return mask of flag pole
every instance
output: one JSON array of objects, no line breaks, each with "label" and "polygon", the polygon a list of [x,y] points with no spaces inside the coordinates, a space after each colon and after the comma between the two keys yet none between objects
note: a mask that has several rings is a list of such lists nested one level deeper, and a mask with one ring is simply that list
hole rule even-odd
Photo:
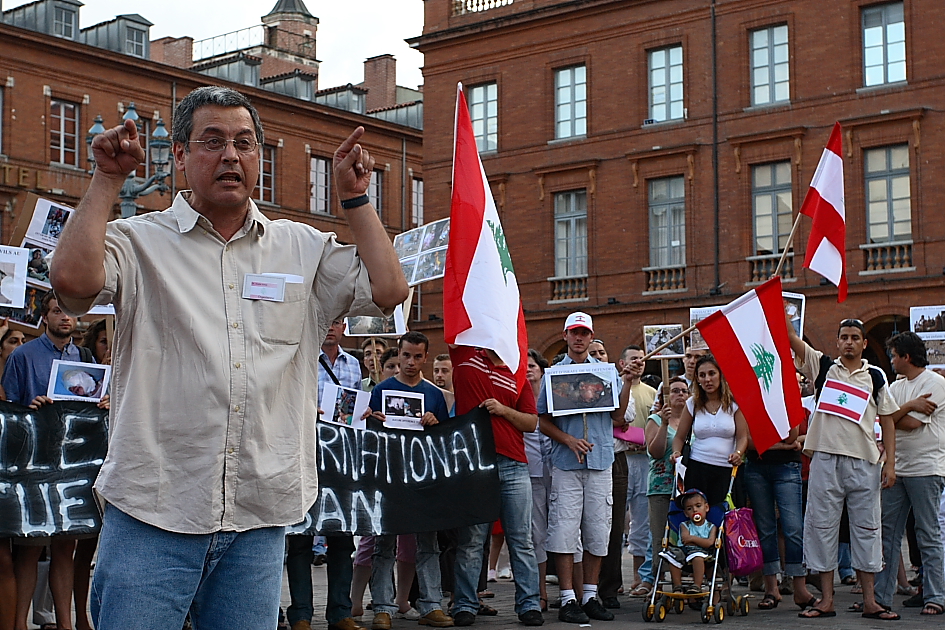
[{"label": "flag pole", "polygon": [[779,275],[784,264],[788,253],[791,248],[795,234],[800,222],[802,214],[799,212],[795,220],[787,242],[775,271],[772,275],[772,278]]},{"label": "flag pole", "polygon": [[693,324],[669,340],[659,346],[643,357],[644,361],[648,360],[662,350],[673,344],[673,343],[696,329],[697,325]]}]

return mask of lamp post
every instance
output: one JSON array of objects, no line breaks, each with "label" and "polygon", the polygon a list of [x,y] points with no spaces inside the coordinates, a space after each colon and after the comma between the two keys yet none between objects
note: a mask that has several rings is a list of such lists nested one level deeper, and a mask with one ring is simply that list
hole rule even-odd
[{"label": "lamp post", "polygon": [[[171,174],[166,170],[168,165],[171,145],[170,136],[162,119],[158,119],[148,144],[150,157],[155,169],[154,174],[138,183],[134,172],[130,173],[123,184],[119,193],[121,214],[122,219],[136,215],[137,211],[136,199],[158,191],[162,196],[169,188],[163,181]],[[95,167],[94,157],[91,146],[94,137],[106,131],[100,114],[95,120],[87,135],[88,157],[92,172]],[[124,115],[122,120],[133,120],[137,126],[139,118],[134,103],[130,103]]]}]

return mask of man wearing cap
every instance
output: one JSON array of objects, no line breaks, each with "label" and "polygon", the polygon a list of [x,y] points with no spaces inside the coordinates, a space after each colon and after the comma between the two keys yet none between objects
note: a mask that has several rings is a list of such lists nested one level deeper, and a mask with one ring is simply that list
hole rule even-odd
[{"label": "man wearing cap", "polygon": [[[862,358],[867,342],[863,322],[855,319],[845,319],[839,323],[837,345],[841,356],[832,362],[802,340],[788,320],[787,328],[798,371],[821,387],[804,446],[804,451],[811,459],[808,496],[804,534],[804,560],[808,569],[821,574],[822,599],[800,614],[804,618],[835,617],[833,594],[833,574],[837,567],[839,528],[843,508],[846,503],[849,516],[852,559],[863,591],[863,616],[881,620],[899,620],[899,615],[881,606],[874,598],[874,575],[883,568],[880,490],[895,485],[895,435],[894,414],[900,409],[890,393],[883,372]],[[877,445],[874,424],[877,414],[881,425],[886,460],[880,464],[881,453]],[[826,378],[818,378],[823,370]]]},{"label": "man wearing cap", "polygon": [[[621,373],[618,407],[610,412],[579,413],[554,417],[549,413],[544,385],[537,401],[541,430],[553,440],[552,455],[552,482],[546,550],[555,554],[561,592],[560,621],[572,623],[588,623],[590,618],[601,620],[614,620],[613,614],[604,608],[597,596],[597,585],[602,559],[607,555],[612,516],[608,501],[612,495],[613,427],[626,425],[624,417],[630,396],[630,381],[634,378],[627,367]],[[563,336],[567,346],[567,353],[559,365],[600,362],[587,354],[594,333],[591,315],[581,312],[574,312],[566,319]],[[579,605],[575,597],[572,575],[573,557],[582,541],[584,552],[583,602]]]}]

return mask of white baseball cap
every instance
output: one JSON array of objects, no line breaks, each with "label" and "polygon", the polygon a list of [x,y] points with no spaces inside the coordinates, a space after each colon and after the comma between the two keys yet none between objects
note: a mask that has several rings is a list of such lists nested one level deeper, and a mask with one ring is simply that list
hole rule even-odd
[{"label": "white baseball cap", "polygon": [[569,330],[575,328],[581,327],[589,329],[593,334],[593,325],[591,316],[583,312],[574,312],[568,316],[565,323],[564,330]]}]

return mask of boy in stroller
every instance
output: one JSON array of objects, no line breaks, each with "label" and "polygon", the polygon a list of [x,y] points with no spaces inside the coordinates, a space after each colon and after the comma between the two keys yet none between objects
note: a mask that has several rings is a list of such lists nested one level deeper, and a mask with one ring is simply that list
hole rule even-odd
[{"label": "boy in stroller", "polygon": [[707,588],[703,587],[705,572],[706,560],[715,557],[710,551],[715,547],[718,530],[707,518],[709,507],[707,498],[701,491],[693,488],[676,497],[675,502],[687,519],[679,525],[678,547],[668,550],[673,555],[669,567],[675,591],[680,590],[682,582],[682,565],[691,564],[694,584],[691,588],[692,593],[707,592]]}]

